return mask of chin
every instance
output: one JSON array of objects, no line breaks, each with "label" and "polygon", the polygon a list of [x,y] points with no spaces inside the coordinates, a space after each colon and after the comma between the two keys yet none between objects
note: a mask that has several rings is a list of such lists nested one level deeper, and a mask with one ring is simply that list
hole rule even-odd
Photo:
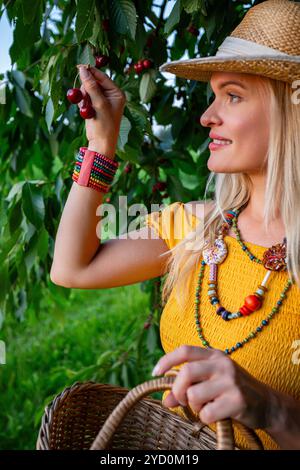
[{"label": "chin", "polygon": [[230,164],[233,160],[231,158],[223,157],[220,153],[216,155],[214,155],[214,151],[213,153],[211,153],[209,158],[207,161],[207,167],[211,172],[218,173],[229,173],[227,174],[236,173],[240,173],[244,171],[244,170],[235,166]]},{"label": "chin", "polygon": [[213,162],[209,161],[210,159],[208,160],[207,164],[207,168],[212,172],[217,173],[232,173],[237,171],[235,170],[228,165],[224,166],[224,163],[223,165],[219,162]]}]

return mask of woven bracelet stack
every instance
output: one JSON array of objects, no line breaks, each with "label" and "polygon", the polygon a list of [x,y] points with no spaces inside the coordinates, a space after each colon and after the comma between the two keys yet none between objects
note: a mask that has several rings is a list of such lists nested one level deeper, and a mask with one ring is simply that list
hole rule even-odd
[{"label": "woven bracelet stack", "polygon": [[72,177],[73,181],[82,186],[90,187],[100,192],[108,193],[115,174],[119,165],[119,163],[95,151],[90,150],[86,147],[80,147],[76,157],[76,161]]}]

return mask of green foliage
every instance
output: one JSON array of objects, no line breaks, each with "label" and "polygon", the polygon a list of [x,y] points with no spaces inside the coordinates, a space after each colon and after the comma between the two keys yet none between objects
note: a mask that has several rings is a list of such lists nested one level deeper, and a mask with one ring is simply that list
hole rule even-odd
[{"label": "green foliage", "polygon": [[[33,312],[28,315],[28,319],[16,330],[9,320],[4,324],[3,333],[7,348],[7,365],[1,365],[0,393],[1,397],[0,420],[0,449],[34,449],[45,406],[66,387],[78,381],[91,380],[131,388],[152,378],[151,372],[155,364],[162,355],[156,320],[148,330],[143,328],[149,302],[149,294],[141,292],[137,284],[112,290],[72,290],[71,298],[58,308],[49,302],[45,302],[38,323]],[[162,397],[162,392],[154,392],[151,397],[158,399]]]}]

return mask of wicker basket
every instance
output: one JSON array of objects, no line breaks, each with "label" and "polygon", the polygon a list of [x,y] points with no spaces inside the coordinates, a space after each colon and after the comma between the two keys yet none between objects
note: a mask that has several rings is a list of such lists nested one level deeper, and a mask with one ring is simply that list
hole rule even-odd
[{"label": "wicker basket", "polygon": [[[151,380],[139,385],[131,390],[113,385],[97,383],[91,381],[82,383],[78,382],[67,388],[55,398],[45,409],[36,445],[37,450],[101,450],[105,449],[114,450],[225,450],[239,450],[235,445],[231,418],[217,422],[216,434],[208,426],[195,418],[189,406],[182,407],[187,420],[182,418],[162,405],[160,400],[155,400],[151,398],[142,398],[156,391],[171,389],[177,372],[170,371],[164,377]],[[254,450],[263,449],[262,443],[254,431],[235,421],[241,431],[246,437],[250,448]]]}]

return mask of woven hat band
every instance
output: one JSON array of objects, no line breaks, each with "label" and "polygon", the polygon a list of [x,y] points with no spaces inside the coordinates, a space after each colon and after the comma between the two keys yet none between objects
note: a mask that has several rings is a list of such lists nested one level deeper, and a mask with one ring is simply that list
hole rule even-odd
[{"label": "woven hat band", "polygon": [[260,56],[264,56],[289,57],[289,54],[284,53],[276,49],[271,48],[254,42],[231,36],[227,36],[216,52],[216,57],[220,56],[225,57],[230,57],[238,55],[254,56],[255,55]]}]

